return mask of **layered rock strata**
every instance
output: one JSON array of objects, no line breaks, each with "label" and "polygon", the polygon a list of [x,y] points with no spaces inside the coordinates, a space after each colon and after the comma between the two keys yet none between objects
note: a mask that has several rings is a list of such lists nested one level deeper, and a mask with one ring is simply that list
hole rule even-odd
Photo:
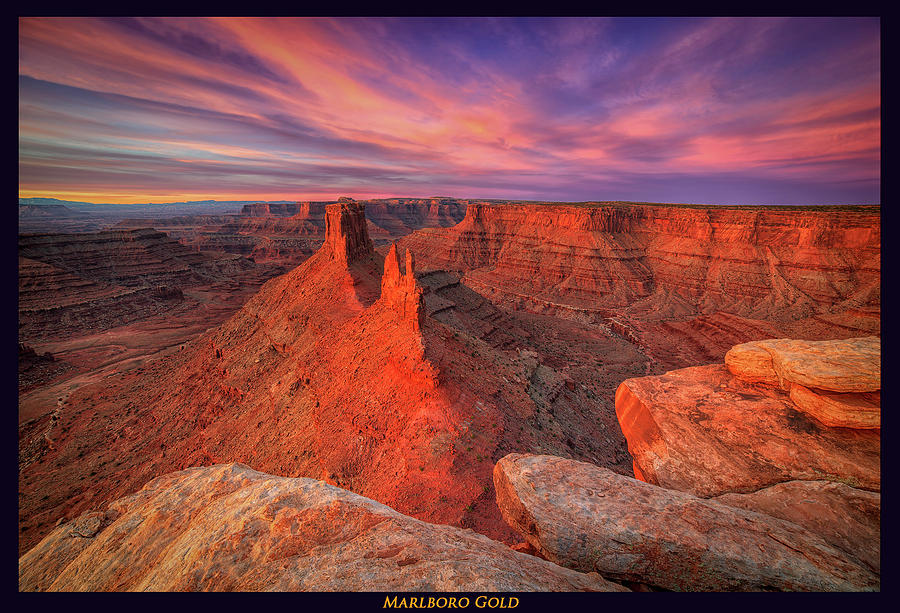
[{"label": "layered rock strata", "polygon": [[[466,285],[497,303],[608,326],[612,331],[627,330],[639,346],[669,369],[720,359],[731,344],[759,338],[761,328],[773,325],[780,335],[801,334],[807,338],[837,338],[877,333],[880,327],[880,220],[878,207],[737,207],[587,203],[579,205],[471,203],[461,224],[448,229],[423,229],[398,241],[398,249],[409,248],[419,255],[422,268],[457,271]],[[737,335],[729,337],[730,345],[717,345],[703,334],[702,321],[685,325],[699,317],[712,317],[715,326],[735,317]]]},{"label": "layered rock strata", "polygon": [[855,428],[880,428],[880,395],[881,379],[880,356],[880,339],[875,336],[843,340],[811,341],[776,339],[746,343],[733,347],[724,358],[730,372],[742,380],[778,386],[789,393],[792,401],[801,410],[828,426]]},{"label": "layered rock strata", "polygon": [[547,559],[580,571],[595,571],[607,577],[678,591],[853,591],[878,589],[880,579],[867,566],[795,523],[652,485],[589,464],[550,456],[527,456],[513,453],[498,461],[494,473],[498,504],[505,519]]},{"label": "layered rock strata", "polygon": [[257,286],[272,275],[272,267],[257,264],[238,256],[195,252],[159,231],[144,229],[78,234],[19,235],[19,334],[22,341],[47,341],[125,325],[171,309],[183,302],[185,289],[217,286],[230,291]]},{"label": "layered rock strata", "polygon": [[605,580],[594,573],[582,574],[518,552],[469,530],[426,523],[400,514],[380,503],[312,479],[274,477],[235,463],[180,471],[150,481],[139,492],[111,503],[105,511],[90,512],[60,526],[19,560],[19,589],[23,591],[598,591],[625,591],[623,587]]}]

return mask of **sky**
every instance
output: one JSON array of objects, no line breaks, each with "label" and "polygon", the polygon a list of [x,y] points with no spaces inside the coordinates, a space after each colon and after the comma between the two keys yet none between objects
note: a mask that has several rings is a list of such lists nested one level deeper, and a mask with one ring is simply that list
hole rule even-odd
[{"label": "sky", "polygon": [[288,200],[438,196],[565,201],[608,200],[726,204],[803,204],[880,203],[880,21],[876,18],[334,18],[19,18],[19,196],[116,203],[200,200]]}]

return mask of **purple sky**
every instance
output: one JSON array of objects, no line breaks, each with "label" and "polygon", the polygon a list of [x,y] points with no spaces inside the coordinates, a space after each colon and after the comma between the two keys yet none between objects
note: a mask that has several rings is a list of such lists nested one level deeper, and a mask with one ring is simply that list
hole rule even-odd
[{"label": "purple sky", "polygon": [[880,20],[836,18],[595,19],[591,18],[465,19],[21,18],[19,32],[19,197],[43,196],[94,202],[155,202],[205,199],[264,200],[433,195],[566,201],[607,200],[719,203],[880,203]]}]

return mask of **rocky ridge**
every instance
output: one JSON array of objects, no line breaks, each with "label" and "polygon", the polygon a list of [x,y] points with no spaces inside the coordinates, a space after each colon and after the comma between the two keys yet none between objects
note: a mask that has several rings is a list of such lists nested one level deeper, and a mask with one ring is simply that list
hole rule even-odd
[{"label": "rocky ridge", "polygon": [[[178,352],[72,393],[55,422],[41,416],[20,427],[20,446],[31,460],[21,470],[20,532],[23,549],[37,543],[60,517],[72,517],[130,493],[155,476],[192,466],[238,461],[273,474],[320,479],[377,500],[418,519],[475,529],[488,536],[511,544],[516,538],[494,503],[492,473],[494,462],[511,450],[522,449],[566,454],[628,471],[628,457],[609,402],[600,414],[589,408],[603,403],[588,384],[597,388],[596,358],[573,370],[562,361],[561,355],[605,356],[608,395],[620,374],[643,372],[639,353],[627,342],[571,323],[501,311],[477,294],[440,275],[420,274],[410,256],[401,275],[399,257],[385,258],[371,249],[361,204],[347,201],[328,206],[330,238],[315,255],[287,275],[271,280],[224,324],[205,333]],[[55,446],[41,446],[48,427]]]}]

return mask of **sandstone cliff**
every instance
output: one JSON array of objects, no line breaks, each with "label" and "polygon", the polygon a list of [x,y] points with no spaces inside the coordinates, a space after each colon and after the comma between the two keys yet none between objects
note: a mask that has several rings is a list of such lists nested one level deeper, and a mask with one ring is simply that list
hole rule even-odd
[{"label": "sandstone cliff", "polygon": [[465,284],[496,302],[601,324],[635,341],[668,368],[719,360],[730,345],[772,334],[772,325],[784,336],[795,334],[808,338],[835,338],[877,333],[880,325],[880,221],[878,207],[805,208],[644,205],[589,203],[582,205],[472,203],[463,221],[454,228],[421,230],[398,241],[398,248],[408,248],[419,255],[423,268],[459,271]]}]

